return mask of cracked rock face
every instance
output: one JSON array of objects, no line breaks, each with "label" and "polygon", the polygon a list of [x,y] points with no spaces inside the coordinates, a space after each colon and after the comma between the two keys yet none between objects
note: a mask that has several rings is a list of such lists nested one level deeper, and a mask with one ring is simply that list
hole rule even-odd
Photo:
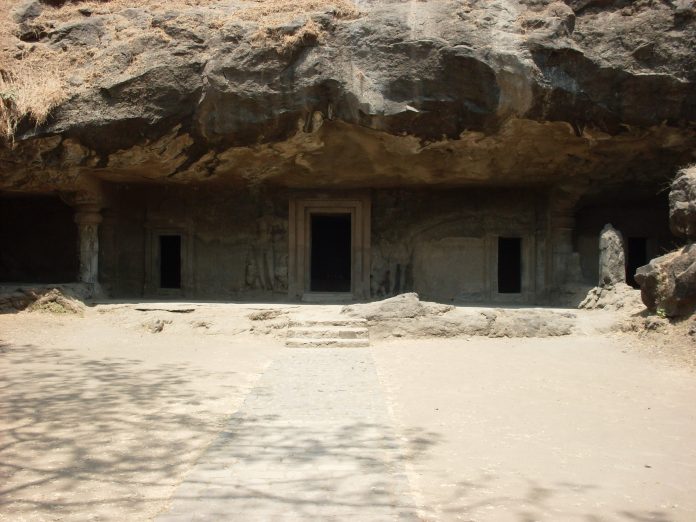
[{"label": "cracked rock face", "polygon": [[653,312],[662,312],[669,317],[690,315],[696,308],[696,236],[696,169],[692,167],[682,171],[673,182],[669,196],[670,206],[670,226],[674,234],[687,239],[687,246],[652,260],[649,264],[639,268],[636,274],[636,280],[641,288],[641,296],[645,305]]},{"label": "cracked rock face", "polygon": [[[43,29],[28,46],[51,46],[57,49],[94,49],[94,58],[77,67],[69,80],[76,92],[57,108],[49,121],[39,128],[21,127],[15,147],[0,147],[0,189],[28,191],[77,190],[89,179],[175,183],[267,183],[293,187],[349,187],[423,185],[565,185],[585,193],[622,185],[650,193],[679,167],[693,161],[696,147],[696,53],[696,18],[691,4],[641,1],[433,0],[422,2],[362,1],[357,19],[339,19],[329,12],[310,15],[322,31],[316,39],[303,39],[288,48],[258,41],[258,23],[221,16],[219,9],[201,6],[161,12],[136,7],[111,13],[90,12]],[[35,1],[15,18],[19,33],[37,17]],[[279,28],[289,36],[300,30],[302,21]],[[224,12],[232,12],[245,2],[231,1]]]},{"label": "cracked rock face", "polygon": [[661,313],[668,317],[689,316],[696,308],[696,243],[692,243],[683,248],[652,260],[649,264],[638,269],[635,277],[641,288],[641,298],[648,309],[653,312]]},{"label": "cracked rock face", "polygon": [[678,236],[683,237],[690,241],[696,240],[696,165],[682,171],[677,177],[672,184],[669,197],[670,211],[670,226],[674,234]]}]

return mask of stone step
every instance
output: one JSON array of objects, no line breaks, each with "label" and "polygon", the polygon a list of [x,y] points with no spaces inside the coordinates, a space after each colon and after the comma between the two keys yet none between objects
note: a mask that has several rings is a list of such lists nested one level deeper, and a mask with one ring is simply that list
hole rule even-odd
[{"label": "stone step", "polygon": [[289,323],[289,328],[301,328],[324,327],[353,327],[351,328],[367,327],[367,321],[364,319],[348,318],[350,319],[313,319],[303,320],[291,319]]},{"label": "stone step", "polygon": [[325,304],[350,303],[354,301],[353,296],[350,292],[305,292],[302,297],[302,302],[306,303]]},{"label": "stone step", "polygon": [[323,326],[303,327],[293,327],[289,328],[287,338],[303,338],[310,339],[329,338],[352,339],[369,339],[369,330],[365,327],[331,326]]},{"label": "stone step", "polygon": [[321,338],[317,339],[297,338],[292,338],[288,337],[286,341],[286,346],[292,348],[358,348],[369,347],[370,344],[369,339],[363,338],[356,339],[334,338]]},{"label": "stone step", "polygon": [[314,318],[300,319],[291,319],[287,333],[286,346],[291,347],[319,348],[324,347],[342,347],[351,348],[366,347],[370,346],[369,333],[366,320],[358,318],[315,316]]}]

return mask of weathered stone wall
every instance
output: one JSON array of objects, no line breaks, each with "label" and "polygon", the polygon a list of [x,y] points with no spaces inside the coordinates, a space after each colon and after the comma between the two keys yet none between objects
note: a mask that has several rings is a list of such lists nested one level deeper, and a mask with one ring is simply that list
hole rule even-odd
[{"label": "weathered stone wall", "polygon": [[287,198],[279,195],[232,188],[150,187],[125,185],[112,187],[102,229],[102,249],[101,253],[102,283],[113,296],[151,296],[172,294],[158,290],[156,258],[157,237],[161,234],[178,234],[182,236],[182,295],[192,297],[210,297],[231,298],[242,295],[285,296],[287,291]]},{"label": "weathered stone wall", "polygon": [[[242,298],[285,299],[288,286],[288,204],[291,191],[192,187],[171,187],[132,185],[108,186],[108,202],[101,228],[101,280],[103,287],[115,297],[171,295],[158,289],[156,257],[157,239],[160,234],[180,234],[182,238],[182,296],[205,298]],[[543,299],[545,268],[544,243],[545,197],[530,191],[494,191],[482,189],[446,189],[412,190],[376,189],[371,191],[372,208],[371,263],[371,295],[381,297],[414,290],[429,298],[480,302],[496,300],[530,302]],[[497,236],[522,238],[523,290],[521,294],[498,295],[497,290]]]},{"label": "weathered stone wall", "polygon": [[[114,297],[163,297],[288,299],[288,205],[294,191],[286,189],[192,185],[105,184],[100,228],[99,279],[106,293]],[[553,193],[543,189],[444,188],[386,189],[369,190],[372,205],[371,238],[370,295],[377,299],[414,290],[425,298],[443,301],[543,303],[559,301],[578,280],[557,281],[554,270],[556,249],[554,230]],[[54,282],[75,281],[77,238],[73,210],[56,198],[2,199],[3,224],[2,281]],[[672,240],[661,198],[630,203],[584,205],[576,215],[574,250],[582,265],[584,282],[594,285],[598,276],[598,233],[606,223],[611,223],[627,237],[646,237],[650,258],[670,248]],[[522,260],[522,292],[502,294],[498,287],[498,237],[521,238]],[[182,236],[182,291],[159,289],[158,236],[171,234]],[[12,255],[16,257],[14,265],[28,269],[23,277],[10,271]],[[41,223],[32,221],[34,215],[42,215]],[[49,210],[56,219],[44,218]]]},{"label": "weathered stone wall", "polygon": [[[504,191],[469,189],[442,189],[438,190],[406,190],[378,191],[373,194],[372,245],[372,295],[377,298],[414,290],[426,298],[444,300],[485,301],[500,299],[531,301],[539,296],[544,276],[543,255],[538,256],[544,241],[537,241],[537,232],[544,215],[544,199],[530,191]],[[497,236],[522,237],[523,291],[521,295],[499,296],[497,290]],[[535,269],[542,264],[540,272]]]},{"label": "weathered stone wall", "polygon": [[73,218],[73,210],[57,197],[27,196],[23,197],[0,197],[0,282],[58,283],[72,282],[76,280],[78,268],[77,243],[77,230]]}]

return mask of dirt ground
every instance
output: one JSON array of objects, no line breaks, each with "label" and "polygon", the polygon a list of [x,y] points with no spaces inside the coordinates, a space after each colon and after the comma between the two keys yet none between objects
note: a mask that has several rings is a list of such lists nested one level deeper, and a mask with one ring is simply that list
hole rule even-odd
[{"label": "dirt ground", "polygon": [[[404,462],[423,520],[530,521],[690,521],[696,519],[696,402],[696,373],[683,357],[690,351],[690,340],[676,358],[653,332],[643,335],[588,333],[542,339],[494,339],[475,337],[454,339],[379,341],[370,349],[405,449]],[[282,349],[283,317],[263,306],[162,304],[150,303],[141,306],[130,304],[88,307],[83,316],[28,312],[0,316],[0,520],[149,520],[166,508],[173,490]],[[581,312],[580,323],[593,324],[593,312]],[[248,320],[249,313],[264,316],[264,321]]]},{"label": "dirt ground", "polygon": [[410,482],[415,491],[425,520],[508,521],[696,521],[696,404],[696,373],[668,359],[651,357],[626,345],[626,337],[575,336],[543,339],[486,339],[391,342],[374,348],[374,356],[400,430],[408,440],[409,433],[419,433],[421,452],[408,461]]},{"label": "dirt ground", "polygon": [[[0,318],[0,520],[149,520],[166,507],[169,498],[186,471],[220,431],[225,419],[241,405],[243,398],[282,345],[267,339],[231,335],[222,308],[207,311],[208,328],[189,324],[200,320],[197,313],[139,312],[128,307],[86,310],[85,317],[25,312]],[[174,322],[155,335],[147,329],[157,320],[168,321],[172,316]]]}]

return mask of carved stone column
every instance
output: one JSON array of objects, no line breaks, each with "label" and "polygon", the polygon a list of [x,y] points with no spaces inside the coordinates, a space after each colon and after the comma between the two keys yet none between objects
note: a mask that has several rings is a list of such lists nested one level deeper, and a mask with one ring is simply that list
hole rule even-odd
[{"label": "carved stone column", "polygon": [[577,196],[572,194],[556,193],[552,195],[549,218],[550,252],[551,256],[550,263],[550,289],[558,290],[577,282],[581,281],[580,255],[574,251],[573,236],[575,225],[574,213]]},{"label": "carved stone column", "polygon": [[572,216],[564,215],[552,215],[551,225],[553,252],[553,274],[554,286],[561,286],[569,281],[573,254],[573,232],[575,224],[575,220]]},{"label": "carved stone column", "polygon": [[77,225],[78,229],[79,267],[79,281],[89,285],[93,294],[98,292],[99,272],[98,266],[99,252],[99,244],[98,231],[102,218],[99,206],[94,204],[81,204],[76,206],[76,211],[74,220]]}]

